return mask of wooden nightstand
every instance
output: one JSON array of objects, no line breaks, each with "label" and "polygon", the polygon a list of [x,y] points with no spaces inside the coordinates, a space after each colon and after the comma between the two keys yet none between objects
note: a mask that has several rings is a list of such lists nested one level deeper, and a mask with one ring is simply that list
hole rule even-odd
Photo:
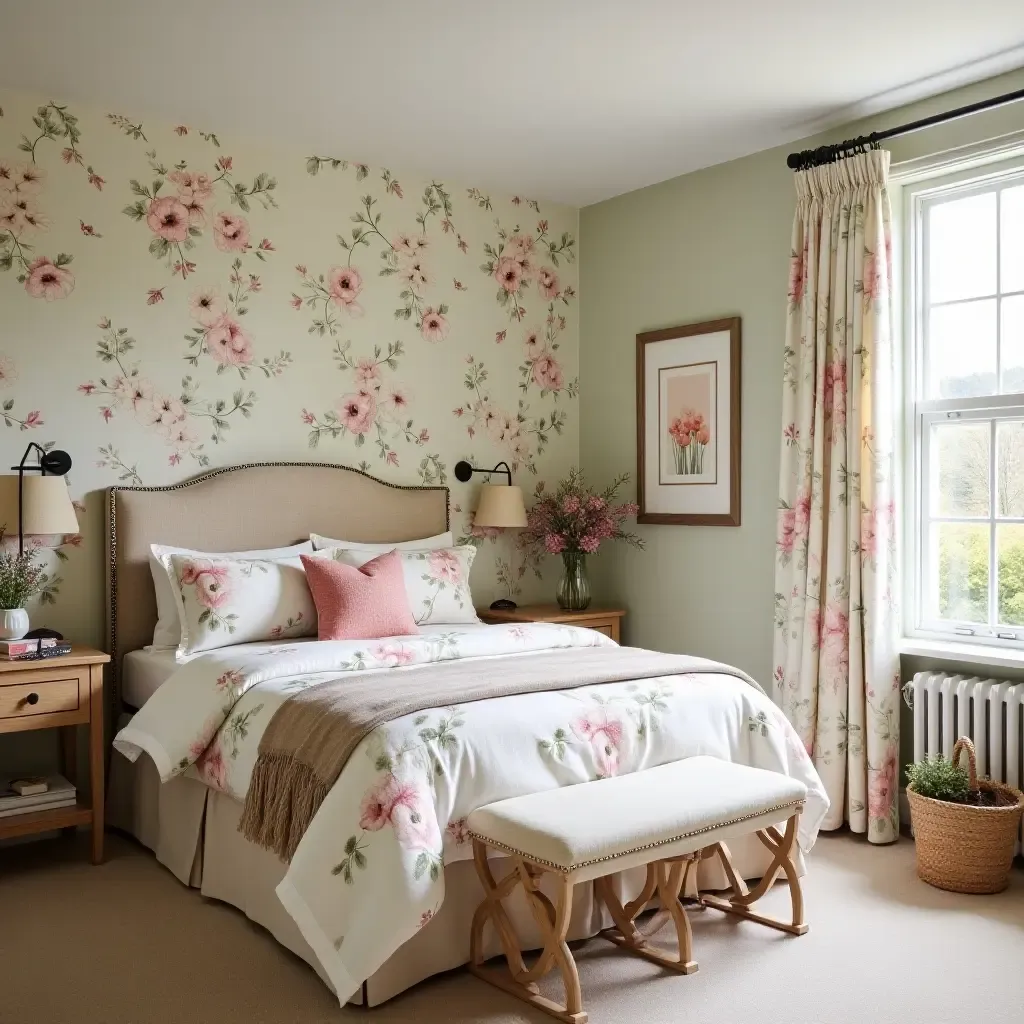
[{"label": "wooden nightstand", "polygon": [[0,734],[59,727],[62,735],[62,768],[69,780],[77,783],[77,727],[84,724],[89,725],[91,806],[80,798],[77,806],[34,812],[0,818],[0,839],[86,825],[92,826],[92,862],[97,865],[103,858],[104,816],[104,723],[103,670],[110,657],[103,652],[76,646],[69,655],[36,661],[0,661]]},{"label": "wooden nightstand", "polygon": [[591,608],[579,612],[565,611],[556,605],[519,606],[511,611],[500,611],[487,608],[477,611],[481,620],[490,624],[514,622],[552,622],[570,624],[593,629],[605,634],[615,641],[620,643],[621,631],[621,621],[626,611],[621,609]]}]

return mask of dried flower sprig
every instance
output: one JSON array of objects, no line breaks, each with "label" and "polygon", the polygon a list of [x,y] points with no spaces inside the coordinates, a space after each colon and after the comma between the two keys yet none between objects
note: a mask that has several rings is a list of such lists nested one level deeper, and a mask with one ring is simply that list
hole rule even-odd
[{"label": "dried flower sprig", "polygon": [[0,609],[16,609],[25,607],[28,600],[40,591],[46,581],[43,566],[36,562],[36,550],[30,549],[21,554],[7,547],[4,543],[5,530],[0,527]]}]

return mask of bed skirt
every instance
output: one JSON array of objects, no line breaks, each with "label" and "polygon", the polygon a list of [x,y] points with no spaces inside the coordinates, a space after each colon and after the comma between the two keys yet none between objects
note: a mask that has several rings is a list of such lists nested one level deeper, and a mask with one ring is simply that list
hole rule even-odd
[{"label": "bed skirt", "polygon": [[[182,777],[161,785],[156,768],[146,754],[133,764],[114,752],[111,763],[107,814],[108,824],[132,835],[183,883],[199,890],[204,896],[231,904],[270,932],[279,943],[308,963],[329,986],[325,971],[274,893],[287,868],[275,855],[249,842],[237,831],[243,805],[191,778]],[[445,867],[445,902],[431,920],[380,967],[350,1002],[377,1006],[427,978],[468,963],[470,922],[483,894],[471,860],[463,860]],[[592,885],[577,885],[568,940],[587,939],[612,923],[605,909],[594,902]],[[760,877],[772,859],[762,845],[752,836],[729,845],[738,870],[748,879]],[[507,910],[527,949],[543,946],[533,917],[521,895],[508,901]],[[624,902],[639,893],[646,873],[640,868],[617,875],[616,888]],[[706,889],[724,889],[728,885],[716,858],[701,863],[699,884]],[[497,938],[489,929],[485,936],[488,956],[502,952]],[[796,856],[798,872],[804,874],[803,856]],[[499,861],[495,873],[505,873]]]}]

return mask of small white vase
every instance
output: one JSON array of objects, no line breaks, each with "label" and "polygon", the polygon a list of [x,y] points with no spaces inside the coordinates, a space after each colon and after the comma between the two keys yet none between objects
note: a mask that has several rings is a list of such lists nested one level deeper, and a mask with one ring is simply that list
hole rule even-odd
[{"label": "small white vase", "polygon": [[21,638],[29,631],[30,625],[29,615],[24,608],[15,609],[0,609],[0,640],[16,640]]}]

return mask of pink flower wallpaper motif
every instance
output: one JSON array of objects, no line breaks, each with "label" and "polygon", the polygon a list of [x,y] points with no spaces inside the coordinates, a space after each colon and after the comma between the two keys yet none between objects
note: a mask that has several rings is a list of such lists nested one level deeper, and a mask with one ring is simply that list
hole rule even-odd
[{"label": "pink flower wallpaper motif", "polygon": [[[186,455],[200,467],[211,466],[210,458],[201,439],[200,431],[209,428],[213,432],[208,436],[214,444],[221,444],[232,424],[232,417],[250,418],[256,401],[255,391],[235,390],[230,402],[226,399],[206,400],[199,397],[199,383],[190,375],[183,376],[177,397],[160,391],[155,383],[142,372],[139,362],[130,358],[138,343],[125,327],[114,328],[109,318],[103,318],[96,326],[104,333],[96,348],[96,354],[102,363],[112,364],[114,372],[77,385],[79,394],[101,398],[100,417],[107,424],[119,413],[130,415],[138,425],[153,431],[172,449],[167,456],[167,465],[178,466]],[[101,451],[115,467],[120,461],[116,453],[110,454]],[[134,466],[129,472],[133,483],[142,482],[137,470]]]},{"label": "pink flower wallpaper motif", "polygon": [[400,359],[406,354],[403,343],[399,341],[388,345],[386,352],[376,345],[372,357],[354,358],[350,353],[351,343],[335,343],[334,360],[340,369],[351,371],[353,389],[337,398],[333,407],[318,415],[302,408],[301,421],[310,428],[307,439],[309,449],[318,447],[322,439],[353,436],[356,447],[362,447],[370,435],[374,436],[378,457],[388,466],[400,466],[400,457],[394,442],[400,440],[421,447],[429,443],[430,435],[426,428],[417,430],[410,415],[411,392],[395,382],[385,378],[385,371],[397,371]]},{"label": "pink flower wallpaper motif", "polygon": [[[250,230],[248,220],[240,214],[224,210],[213,212],[211,208],[222,196],[245,213],[251,209],[250,199],[255,199],[268,209],[277,205],[273,195],[278,182],[264,172],[257,173],[250,187],[234,180],[234,157],[219,155],[209,171],[189,169],[186,159],[179,160],[171,171],[158,157],[156,149],[148,149],[145,153],[153,179],[148,185],[133,177],[129,182],[130,191],[137,199],[121,211],[134,221],[143,222],[152,234],[148,250],[154,257],[164,260],[174,275],[186,279],[197,270],[197,263],[185,256],[196,247],[208,225],[212,229],[215,247],[222,252],[240,253],[250,249]],[[175,191],[161,193],[166,187]]]},{"label": "pink flower wallpaper motif", "polygon": [[[506,459],[527,488],[561,478],[578,459],[577,211],[520,196],[500,196],[438,178],[416,181],[411,175],[330,155],[311,156],[275,145],[255,146],[197,124],[153,121],[145,112],[94,110],[69,98],[0,94],[0,318],[0,432],[13,458],[21,455],[23,433],[71,452],[75,496],[93,504],[107,485],[168,485],[212,467],[262,460],[312,459],[354,465],[392,482],[451,486],[454,528],[471,519],[477,488],[450,479],[450,467],[461,458],[492,464]],[[48,624],[76,631],[75,640],[102,641],[99,564],[103,517],[94,510],[78,543],[64,545],[58,606],[48,612]],[[518,570],[521,558],[509,533],[465,530],[466,541],[480,547],[471,578],[476,603],[498,596],[509,573],[540,598],[550,585]]]},{"label": "pink flower wallpaper motif", "polygon": [[37,257],[26,269],[25,289],[30,296],[50,300],[66,298],[74,289],[75,281],[71,272],[65,269],[66,265],[58,256],[56,263],[44,257]]},{"label": "pink flower wallpaper motif", "polygon": [[[575,259],[575,240],[569,232],[563,232],[559,240],[549,236],[550,225],[548,219],[539,219],[532,232],[522,230],[518,224],[510,230],[504,229],[496,220],[497,242],[484,244],[486,259],[480,269],[492,276],[498,287],[496,295],[498,304],[507,310],[511,319],[522,322],[528,311],[525,305],[531,286],[535,285],[542,299],[552,299],[559,295],[559,279],[554,269],[562,261],[572,263]],[[541,262],[546,260],[550,265],[541,266]]]},{"label": "pink flower wallpaper motif", "polygon": [[[47,135],[41,135],[33,142],[25,135],[17,149],[30,154],[27,161],[0,159],[0,271],[15,271],[17,279],[30,297],[49,301],[66,298],[75,288],[75,277],[68,267],[74,257],[61,251],[53,257],[35,254],[37,236],[50,228],[50,221],[42,206],[46,171],[36,163],[36,146]],[[48,125],[46,109],[41,107],[33,120]]]}]

